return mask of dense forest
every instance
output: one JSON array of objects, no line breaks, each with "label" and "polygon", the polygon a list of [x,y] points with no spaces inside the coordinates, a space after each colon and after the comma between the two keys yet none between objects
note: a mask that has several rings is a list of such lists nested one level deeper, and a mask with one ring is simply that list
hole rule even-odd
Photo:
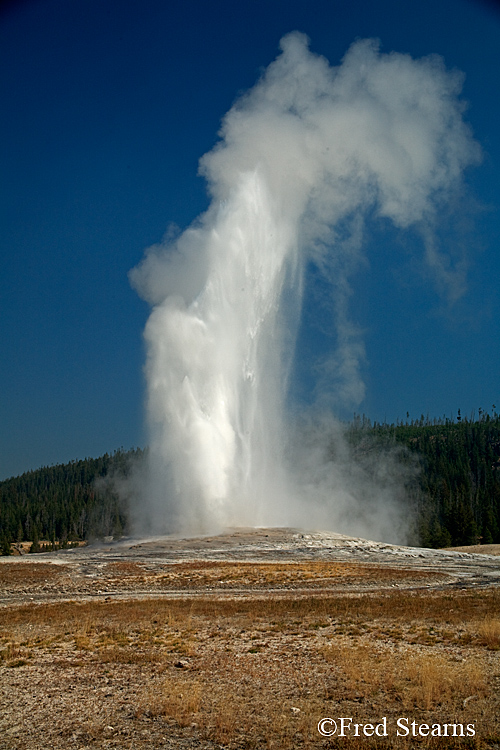
[{"label": "dense forest", "polygon": [[106,454],[96,459],[86,459],[39,469],[0,482],[0,542],[3,554],[7,553],[11,542],[33,541],[32,551],[44,551],[48,548],[70,547],[72,542],[107,536],[119,536],[128,532],[128,514],[126,505],[115,490],[114,482],[109,478],[127,478],[134,462],[141,458],[143,452],[139,449],[128,451],[120,449],[112,455]]},{"label": "dense forest", "polygon": [[[479,417],[462,418],[459,410],[457,420],[422,418],[389,425],[377,423],[356,415],[345,431],[356,460],[362,461],[367,454],[390,454],[407,472],[407,490],[408,516],[414,519],[414,542],[428,547],[443,547],[482,543],[500,543],[500,417],[493,406],[493,416],[479,410]],[[120,499],[110,478],[127,478],[133,466],[144,454],[140,449],[125,451],[121,449],[113,454],[39,469],[0,482],[0,550],[8,555],[11,542],[32,541],[32,551],[61,547],[81,540],[126,534],[130,530],[127,505]]]},{"label": "dense forest", "polygon": [[411,468],[407,479],[408,513],[414,518],[415,542],[423,546],[436,548],[461,545],[500,543],[500,418],[494,405],[492,416],[480,409],[478,417],[462,418],[459,409],[456,421],[444,417],[432,420],[424,417],[390,425],[371,422],[356,415],[348,430],[349,440],[356,447],[369,446],[370,450],[397,451],[397,460]]}]

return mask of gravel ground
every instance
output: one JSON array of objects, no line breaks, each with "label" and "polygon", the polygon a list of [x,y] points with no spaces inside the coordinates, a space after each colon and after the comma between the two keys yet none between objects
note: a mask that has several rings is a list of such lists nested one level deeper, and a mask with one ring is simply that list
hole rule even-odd
[{"label": "gravel ground", "polygon": [[[396,718],[403,716],[441,726],[450,721],[475,724],[475,740],[415,737],[421,746],[500,748],[500,633],[499,606],[500,558],[494,554],[471,554],[464,550],[438,551],[387,545],[330,533],[280,529],[239,529],[218,536],[190,539],[123,540],[64,552],[0,559],[0,750],[131,748],[135,750],[245,748],[359,747],[359,740],[321,738],[316,727],[322,716],[351,716],[358,722],[378,722],[385,715],[392,731],[376,747],[408,747],[408,740],[395,736]],[[376,746],[363,737],[362,747]]]}]

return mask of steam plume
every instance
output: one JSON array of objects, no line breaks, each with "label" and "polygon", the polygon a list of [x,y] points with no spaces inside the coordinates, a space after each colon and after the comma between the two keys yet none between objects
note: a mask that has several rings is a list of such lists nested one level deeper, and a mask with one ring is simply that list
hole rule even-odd
[{"label": "steam plume", "polygon": [[[212,199],[209,209],[178,238],[150,248],[130,276],[132,285],[153,307],[144,333],[147,344],[147,404],[150,433],[149,466],[143,489],[144,505],[155,531],[178,530],[200,532],[229,525],[327,524],[374,536],[374,518],[382,529],[397,526],[395,481],[389,471],[384,481],[370,487],[371,501],[362,505],[360,498],[367,495],[361,472],[353,473],[338,424],[329,423],[328,431],[336,446],[336,462],[325,464],[322,425],[303,424],[301,441],[294,436],[285,408],[308,268],[314,268],[330,286],[338,347],[319,370],[341,400],[361,401],[365,393],[359,370],[364,353],[362,339],[348,319],[349,275],[362,257],[363,225],[368,214],[389,219],[399,229],[413,225],[421,232],[437,287],[452,299],[460,295],[464,278],[434,242],[432,228],[440,207],[458,187],[464,168],[479,160],[479,149],[462,117],[461,74],[447,71],[438,56],[415,60],[405,54],[380,54],[376,41],[356,41],[337,68],[331,67],[325,58],[310,53],[306,36],[294,32],[281,39],[281,52],[254,87],[239,99],[223,119],[219,142],[200,162]],[[319,402],[326,394],[319,386]]]}]

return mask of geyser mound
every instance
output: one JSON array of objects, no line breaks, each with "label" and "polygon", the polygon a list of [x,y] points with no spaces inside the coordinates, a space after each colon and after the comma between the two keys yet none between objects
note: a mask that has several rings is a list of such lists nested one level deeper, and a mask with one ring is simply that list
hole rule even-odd
[{"label": "geyser mound", "polygon": [[[465,167],[478,160],[479,150],[462,118],[459,74],[447,72],[439,57],[416,60],[401,54],[382,55],[374,41],[355,42],[337,69],[309,51],[306,36],[294,32],[281,40],[281,53],[251,90],[241,97],[223,119],[219,143],[201,159],[201,171],[208,181],[212,201],[208,210],[176,240],[149,249],[140,265],[130,273],[131,283],[153,308],[144,333],[147,345],[147,406],[150,440],[147,469],[140,482],[142,527],[157,533],[176,530],[197,533],[228,526],[288,525],[333,527],[358,534],[398,536],[400,483],[391,469],[367,491],[362,470],[354,472],[339,424],[326,419],[330,445],[325,445],[325,422],[304,428],[299,439],[285,408],[308,268],[313,267],[331,284],[338,348],[328,359],[338,393],[364,397],[359,365],[364,349],[347,316],[348,276],[361,252],[363,219],[368,213],[391,220],[399,229],[417,225],[427,242],[426,251],[438,285],[446,287],[449,298],[457,295],[461,281],[431,240],[435,212],[456,186]],[[335,460],[331,462],[331,442],[335,443]]]}]

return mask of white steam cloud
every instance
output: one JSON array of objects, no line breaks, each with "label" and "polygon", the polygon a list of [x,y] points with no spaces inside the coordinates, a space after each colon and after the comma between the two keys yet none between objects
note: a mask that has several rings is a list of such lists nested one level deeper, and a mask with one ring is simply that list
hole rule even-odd
[{"label": "white steam cloud", "polygon": [[132,285],[153,307],[144,333],[147,344],[147,404],[150,438],[147,472],[141,479],[141,514],[153,532],[178,531],[198,533],[233,525],[319,525],[371,536],[397,536],[400,524],[398,483],[388,462],[368,484],[363,469],[354,469],[339,424],[302,420],[300,432],[294,431],[285,409],[307,268],[313,266],[329,286],[338,347],[318,370],[318,404],[325,395],[320,385],[327,380],[340,400],[360,403],[365,393],[359,369],[364,355],[362,338],[348,318],[349,276],[361,260],[365,216],[385,217],[402,230],[412,225],[422,234],[427,261],[439,291],[453,301],[463,292],[464,275],[439,248],[431,231],[441,207],[458,188],[464,169],[479,160],[479,149],[463,119],[460,73],[448,72],[439,56],[415,60],[405,54],[380,54],[376,41],[356,41],[337,68],[309,51],[307,37],[294,32],[281,39],[281,52],[256,85],[236,102],[223,121],[218,145],[201,159],[201,172],[208,181],[212,201],[208,210],[180,236],[149,249],[140,265],[129,273]]}]

